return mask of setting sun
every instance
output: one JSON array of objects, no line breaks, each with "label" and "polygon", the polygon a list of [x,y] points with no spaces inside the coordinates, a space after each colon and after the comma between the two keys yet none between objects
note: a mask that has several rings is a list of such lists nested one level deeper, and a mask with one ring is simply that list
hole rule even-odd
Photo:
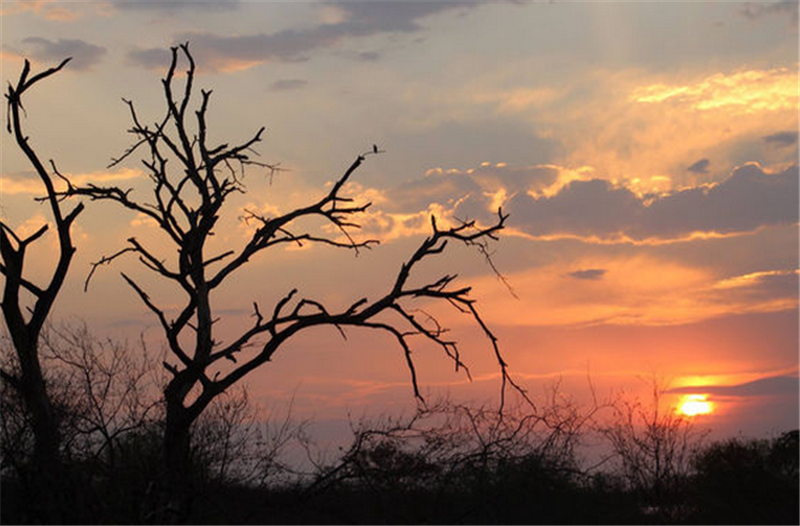
[{"label": "setting sun", "polygon": [[707,401],[707,395],[700,395],[695,394],[691,395],[688,395],[684,397],[679,405],[678,411],[682,414],[688,416],[694,416],[702,414],[708,414],[712,412],[714,408],[713,403]]}]

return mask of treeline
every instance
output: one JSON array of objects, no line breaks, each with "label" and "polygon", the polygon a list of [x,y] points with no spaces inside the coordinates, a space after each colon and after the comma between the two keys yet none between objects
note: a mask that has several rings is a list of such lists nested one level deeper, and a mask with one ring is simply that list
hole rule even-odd
[{"label": "treeline", "polygon": [[[551,396],[535,408],[524,403],[502,410],[442,401],[421,406],[414,415],[353,422],[351,443],[331,454],[313,442],[306,423],[293,421],[290,409],[272,412],[266,423],[243,389],[226,394],[210,407],[192,429],[191,457],[185,509],[173,517],[176,522],[229,524],[424,523],[597,524],[703,523],[726,524],[796,524],[798,520],[798,431],[787,432],[770,440],[735,439],[705,444],[689,420],[658,409],[657,397],[651,403],[617,402],[584,409],[554,388]],[[96,339],[85,326],[46,329],[41,350],[58,418],[63,458],[61,491],[45,500],[35,470],[31,421],[14,390],[2,388],[2,503],[0,517],[3,523],[149,523],[171,517],[169,509],[160,509],[158,481],[164,480],[161,442],[165,411],[159,396],[160,375],[143,343],[134,346]],[[580,455],[582,443],[601,441],[608,453],[591,467]],[[46,500],[60,504],[57,510],[41,505]],[[3,357],[9,356],[7,339],[3,341]]]}]

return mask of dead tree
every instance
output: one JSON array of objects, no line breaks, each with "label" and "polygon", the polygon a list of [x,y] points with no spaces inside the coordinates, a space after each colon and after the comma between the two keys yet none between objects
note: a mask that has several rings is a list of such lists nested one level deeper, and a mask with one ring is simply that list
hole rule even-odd
[{"label": "dead tree", "polygon": [[31,418],[34,437],[34,467],[40,482],[46,482],[44,478],[51,480],[56,488],[61,465],[59,451],[60,444],[57,420],[46,387],[39,355],[39,341],[41,332],[64,281],[76,249],[71,238],[71,226],[84,207],[81,203],[68,211],[63,209],[54,181],[54,177],[62,177],[51,159],[52,175],[46,168],[31,145],[22,128],[21,117],[23,94],[37,83],[61,70],[70,59],[68,58],[55,67],[29,77],[31,72],[30,63],[26,60],[16,86],[9,84],[6,95],[8,112],[8,130],[29,161],[45,188],[46,196],[38,199],[48,203],[58,238],[58,254],[55,268],[48,283],[40,286],[25,278],[24,271],[27,249],[45,234],[49,225],[44,225],[27,237],[17,235],[9,225],[0,220],[0,272],[4,277],[2,310],[16,354],[17,370],[0,370],[3,380],[19,393]]},{"label": "dead tree", "polygon": [[[240,175],[248,165],[275,171],[276,166],[254,160],[252,147],[262,139],[263,127],[242,144],[208,144],[206,115],[212,91],[201,90],[199,103],[192,117],[189,108],[195,80],[195,64],[187,43],[173,48],[170,66],[162,82],[167,108],[166,115],[151,126],[141,121],[133,103],[124,99],[132,119],[133,144],[110,164],[114,167],[140,149],[147,151],[142,162],[152,183],[152,200],[142,202],[120,187],[70,186],[62,195],[109,201],[154,220],[178,251],[176,261],[167,262],[136,238],[130,238],[125,247],[95,263],[89,278],[99,266],[131,253],[158,278],[174,284],[185,293],[185,304],[173,319],[150,297],[143,283],[122,272],[122,277],[159,321],[168,343],[173,363],[163,362],[171,377],[165,389],[166,421],[164,441],[165,467],[171,492],[185,483],[189,466],[190,427],[212,400],[258,367],[270,361],[281,346],[293,336],[311,327],[330,326],[343,332],[348,326],[382,331],[394,337],[405,358],[415,396],[421,400],[409,338],[419,334],[438,345],[454,363],[456,370],[465,369],[456,342],[445,339],[445,330],[426,317],[415,315],[414,304],[427,300],[445,301],[472,317],[486,335],[499,364],[503,386],[517,387],[509,376],[494,335],[481,318],[473,300],[467,297],[471,287],[454,287],[455,275],[446,275],[428,284],[410,285],[411,272],[424,260],[443,252],[449,240],[475,246],[488,256],[487,245],[503,227],[507,217],[500,210],[495,224],[483,227],[469,221],[450,228],[440,228],[432,217],[432,233],[400,268],[392,288],[376,299],[361,298],[341,310],[333,311],[315,299],[301,298],[297,288],[286,293],[268,313],[253,302],[253,325],[225,345],[216,340],[212,293],[238,272],[253,256],[269,248],[292,244],[319,243],[356,251],[374,246],[375,240],[357,241],[348,232],[358,226],[353,218],[371,206],[355,204],[353,199],[342,195],[346,184],[368,155],[382,153],[374,147],[358,156],[322,199],[274,218],[248,211],[247,219],[257,226],[242,248],[208,256],[205,247],[231,194],[244,191]],[[336,235],[294,231],[299,219],[318,217],[336,228]],[[181,54],[189,64],[182,89],[176,88],[176,71]]]}]

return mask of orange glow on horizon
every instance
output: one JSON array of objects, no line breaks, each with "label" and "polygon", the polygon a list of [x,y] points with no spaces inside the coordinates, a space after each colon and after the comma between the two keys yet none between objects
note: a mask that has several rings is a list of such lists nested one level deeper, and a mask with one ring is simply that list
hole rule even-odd
[{"label": "orange glow on horizon", "polygon": [[714,403],[707,401],[708,396],[706,395],[693,394],[683,397],[678,407],[678,412],[683,415],[691,417],[704,414],[709,414],[714,411]]}]

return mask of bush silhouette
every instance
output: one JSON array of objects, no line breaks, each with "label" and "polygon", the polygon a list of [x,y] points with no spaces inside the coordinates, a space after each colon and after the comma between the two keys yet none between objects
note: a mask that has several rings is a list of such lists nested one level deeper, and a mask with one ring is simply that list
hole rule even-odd
[{"label": "bush silhouette", "polygon": [[733,439],[711,445],[698,455],[695,461],[696,474],[693,482],[695,515],[696,522],[726,524],[797,524],[800,519],[798,508],[798,431],[794,430],[770,441]]}]

